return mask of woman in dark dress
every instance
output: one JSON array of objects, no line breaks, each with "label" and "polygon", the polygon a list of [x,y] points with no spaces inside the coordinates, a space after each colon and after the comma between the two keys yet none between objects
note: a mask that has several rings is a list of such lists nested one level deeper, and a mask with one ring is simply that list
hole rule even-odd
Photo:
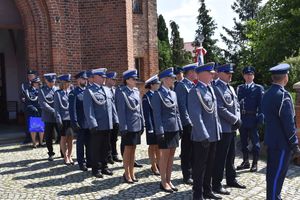
[{"label": "woman in dark dress", "polygon": [[160,82],[158,76],[154,75],[145,82],[145,88],[149,90],[146,93],[143,97],[143,112],[145,121],[146,129],[146,136],[147,144],[149,145],[148,150],[148,155],[151,162],[151,170],[154,175],[160,175],[158,167],[159,163],[159,150],[157,142],[156,135],[154,131],[154,123],[153,112],[151,102],[151,100],[155,91],[157,91],[160,86]]},{"label": "woman in dark dress", "polygon": [[[40,106],[38,102],[38,91],[40,84],[40,79],[41,78],[37,77],[32,80],[31,81],[31,86],[27,89],[25,91],[25,100],[26,110],[28,114],[29,112],[29,117],[41,117],[41,110]],[[30,132],[32,140],[33,146],[33,148],[36,148],[38,143],[36,140],[36,136],[37,132]],[[43,142],[44,132],[39,132],[39,146],[43,146]]]},{"label": "woman in dark dress", "polygon": [[116,105],[118,114],[119,122],[119,126],[121,134],[122,139],[122,143],[125,147],[123,157],[123,164],[125,172],[123,176],[125,183],[133,183],[138,181],[135,176],[134,171],[134,166],[136,145],[141,144],[141,134],[144,129],[144,124],[142,108],[141,100],[139,91],[136,87],[137,77],[137,70],[128,70],[123,73],[124,86],[119,87],[116,91]]},{"label": "woman in dark dress", "polygon": [[171,176],[174,156],[176,148],[179,144],[179,135],[182,130],[182,125],[179,116],[178,108],[177,99],[176,93],[172,90],[174,84],[175,76],[173,72],[173,68],[168,68],[160,73],[159,77],[162,83],[160,88],[154,94],[152,98],[151,103],[153,111],[155,132],[157,136],[158,144],[160,151],[160,158],[159,167],[161,178],[160,188],[164,191],[171,193],[179,190],[171,183]]}]

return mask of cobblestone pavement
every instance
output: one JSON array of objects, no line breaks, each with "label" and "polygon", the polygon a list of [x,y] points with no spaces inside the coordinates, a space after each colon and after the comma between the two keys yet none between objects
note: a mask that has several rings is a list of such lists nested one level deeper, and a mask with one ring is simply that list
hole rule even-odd
[{"label": "cobblestone pavement", "polygon": [[[159,190],[159,177],[151,175],[149,162],[147,158],[147,146],[144,139],[142,145],[138,146],[137,155],[137,159],[145,167],[136,169],[136,175],[140,181],[136,184],[130,185],[123,183],[122,176],[123,173],[122,164],[118,163],[110,166],[114,172],[114,176],[110,177],[106,176],[102,179],[97,179],[91,176],[91,172],[83,172],[78,170],[78,166],[65,166],[62,159],[58,157],[59,151],[59,145],[54,146],[56,154],[54,162],[47,162],[47,152],[46,148],[33,149],[26,146],[16,145],[10,145],[0,146],[0,199],[103,199],[188,199],[192,197],[191,187],[186,185],[182,184],[182,177],[180,169],[179,148],[176,153],[176,159],[174,163],[173,180],[173,184],[179,188],[178,192],[171,194],[167,194]],[[239,176],[239,181],[247,185],[247,190],[233,189],[228,188],[231,192],[231,196],[223,196],[223,199],[233,199],[237,200],[248,199],[265,199],[265,170],[266,164],[263,162],[259,162],[259,173],[254,173],[238,172]],[[285,181],[282,193],[283,199],[292,200],[300,199],[300,168],[292,165],[289,170],[287,179]],[[236,158],[236,164],[240,163],[242,159]]]}]

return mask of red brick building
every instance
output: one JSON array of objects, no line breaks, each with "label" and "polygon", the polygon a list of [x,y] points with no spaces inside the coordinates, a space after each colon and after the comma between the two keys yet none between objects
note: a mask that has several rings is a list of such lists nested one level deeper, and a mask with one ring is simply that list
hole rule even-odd
[{"label": "red brick building", "polygon": [[[158,70],[158,59],[156,31],[157,27],[157,15],[156,0],[0,0],[0,65],[1,69],[0,98],[0,105],[8,101],[19,101],[20,83],[25,80],[27,68],[36,69],[40,75],[47,72],[66,73],[74,74],[81,70],[93,68],[105,67],[116,71],[120,74],[129,68],[138,68],[142,82]],[[6,109],[2,106],[1,110]]]}]

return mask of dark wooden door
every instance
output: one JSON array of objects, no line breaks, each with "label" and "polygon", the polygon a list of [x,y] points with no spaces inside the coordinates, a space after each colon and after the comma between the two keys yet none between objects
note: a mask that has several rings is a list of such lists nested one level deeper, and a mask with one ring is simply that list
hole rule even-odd
[{"label": "dark wooden door", "polygon": [[2,53],[0,53],[0,123],[3,122],[7,121],[7,117],[6,98],[6,88],[5,71],[5,65],[4,54]]}]

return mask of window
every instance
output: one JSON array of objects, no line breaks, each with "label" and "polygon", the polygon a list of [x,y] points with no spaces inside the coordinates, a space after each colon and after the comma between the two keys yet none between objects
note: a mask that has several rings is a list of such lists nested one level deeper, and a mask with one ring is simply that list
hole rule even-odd
[{"label": "window", "polygon": [[142,0],[132,0],[133,6],[133,13],[136,14],[143,14],[142,9]]},{"label": "window", "polygon": [[138,76],[140,80],[142,79],[141,75],[142,75],[143,62],[143,58],[139,57],[140,58],[135,58],[135,69],[137,70]]}]

